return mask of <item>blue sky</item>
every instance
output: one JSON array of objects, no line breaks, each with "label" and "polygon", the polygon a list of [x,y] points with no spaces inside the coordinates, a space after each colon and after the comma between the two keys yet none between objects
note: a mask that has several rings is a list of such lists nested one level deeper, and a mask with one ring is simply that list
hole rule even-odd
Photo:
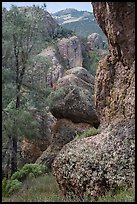
[{"label": "blue sky", "polygon": [[52,13],[68,8],[73,8],[79,10],[88,11],[92,12],[92,7],[91,2],[6,2],[2,2],[2,6],[7,8],[8,10],[12,4],[18,6],[31,6],[35,4],[36,5],[42,6],[44,4],[42,3],[46,3],[47,7],[47,12],[48,10],[51,14]]}]

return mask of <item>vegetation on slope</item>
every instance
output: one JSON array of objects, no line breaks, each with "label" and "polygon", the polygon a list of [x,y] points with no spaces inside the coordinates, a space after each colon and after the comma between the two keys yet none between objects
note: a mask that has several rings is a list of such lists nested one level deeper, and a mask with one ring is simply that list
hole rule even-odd
[{"label": "vegetation on slope", "polygon": [[[55,178],[51,173],[44,175],[31,179],[26,179],[21,189],[17,192],[13,194],[9,197],[8,198],[4,197],[3,197],[2,201],[5,202],[80,202],[80,200],[74,196],[73,197],[73,194],[71,198],[65,198],[60,190]],[[110,192],[105,195],[106,196],[101,197],[96,200],[89,198],[85,195],[84,201],[83,199],[82,202],[134,202],[135,200],[135,195],[134,188],[126,189],[121,189],[123,188],[119,189],[115,192]]]}]

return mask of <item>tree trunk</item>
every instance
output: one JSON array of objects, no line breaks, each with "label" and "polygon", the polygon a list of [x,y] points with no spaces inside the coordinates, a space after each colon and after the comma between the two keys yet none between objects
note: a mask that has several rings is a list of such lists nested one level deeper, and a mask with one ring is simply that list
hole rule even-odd
[{"label": "tree trunk", "polygon": [[12,147],[11,162],[11,176],[16,170],[17,172],[17,137],[14,135],[12,138]]}]

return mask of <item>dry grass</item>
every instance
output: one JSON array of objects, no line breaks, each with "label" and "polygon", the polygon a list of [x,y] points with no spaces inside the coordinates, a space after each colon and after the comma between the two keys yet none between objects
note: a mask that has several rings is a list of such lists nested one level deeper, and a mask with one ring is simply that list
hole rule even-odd
[{"label": "dry grass", "polygon": [[[30,179],[26,180],[20,190],[9,197],[8,198],[4,198],[3,197],[2,202],[70,202],[79,201],[76,199],[72,199],[74,200],[69,199],[65,199],[60,190],[59,189],[58,185],[54,177],[50,174],[51,175],[46,175],[38,177],[39,178]],[[132,189],[126,190],[126,189],[118,191],[117,194],[112,196],[111,193],[109,193],[104,197],[99,198],[97,202],[134,202],[135,200],[135,193],[133,187]],[[84,201],[92,202],[96,202],[95,201],[85,198]]]}]

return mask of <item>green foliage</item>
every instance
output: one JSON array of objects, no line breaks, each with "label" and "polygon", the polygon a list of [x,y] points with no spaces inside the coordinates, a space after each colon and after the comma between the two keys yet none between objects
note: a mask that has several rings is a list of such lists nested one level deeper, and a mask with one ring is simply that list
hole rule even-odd
[{"label": "green foliage", "polygon": [[71,30],[60,26],[55,29],[53,37],[54,39],[61,38],[65,37],[66,38],[71,36],[75,34],[74,31]]},{"label": "green foliage", "polygon": [[[43,175],[39,177],[27,180],[23,183],[22,188],[20,188],[18,192],[16,192],[13,194],[8,198],[3,198],[3,203],[4,201],[7,202],[80,202],[76,196],[73,197],[73,200],[72,198],[64,197],[61,191],[60,190],[55,178],[52,174],[46,174],[48,175]],[[84,200],[83,198],[82,202],[134,202],[135,200],[135,189],[133,186],[131,189],[129,189],[125,188],[120,190],[122,191],[118,191],[114,194],[116,195],[112,195],[111,191],[107,193],[106,194],[105,196],[97,198],[99,199],[97,200],[92,199],[94,198],[89,198],[85,192]]]},{"label": "green foliage", "polygon": [[94,128],[91,128],[87,130],[83,133],[80,135],[76,135],[76,140],[78,138],[82,138],[89,137],[95,135],[99,133],[99,130],[93,127]]},{"label": "green foliage", "polygon": [[5,190],[7,193],[9,195],[14,192],[18,190],[19,190],[20,186],[21,188],[22,183],[23,182],[21,182],[16,179],[10,179],[8,180],[7,181],[7,182]]},{"label": "green foliage", "polygon": [[2,194],[4,197],[8,197],[10,195],[14,192],[20,189],[20,188],[22,184],[22,182],[21,182],[16,179],[9,179],[3,178],[2,183]]},{"label": "green foliage", "polygon": [[8,197],[9,196],[14,192],[20,189],[23,183],[21,183],[27,179],[30,179],[35,178],[45,173],[48,173],[49,171],[46,165],[32,164],[25,164],[24,166],[12,175],[9,179],[3,178],[2,183],[2,193],[4,197]]},{"label": "green foliage", "polygon": [[4,137],[8,138],[10,135],[13,135],[19,139],[23,138],[23,136],[27,137],[29,139],[35,138],[34,139],[38,136],[38,122],[34,118],[31,112],[19,109],[10,109],[3,111],[3,124],[2,122],[3,137]]},{"label": "green foliage", "polygon": [[24,181],[27,177],[36,177],[44,173],[47,173],[48,171],[48,169],[46,165],[38,164],[25,164],[25,165],[11,176],[12,181],[13,180],[16,179],[20,181]]},{"label": "green foliage", "polygon": [[96,75],[96,71],[98,66],[99,61],[101,60],[100,51],[99,49],[94,49],[96,50],[90,51],[85,49],[84,51],[83,49],[83,67],[85,68],[94,76]]},{"label": "green foliage", "polygon": [[57,91],[51,92],[51,93],[48,97],[46,101],[47,101],[47,106],[48,104],[49,108],[51,108],[55,105],[56,101],[60,100],[61,99],[65,96],[65,92],[63,88],[60,88],[56,90]]}]

